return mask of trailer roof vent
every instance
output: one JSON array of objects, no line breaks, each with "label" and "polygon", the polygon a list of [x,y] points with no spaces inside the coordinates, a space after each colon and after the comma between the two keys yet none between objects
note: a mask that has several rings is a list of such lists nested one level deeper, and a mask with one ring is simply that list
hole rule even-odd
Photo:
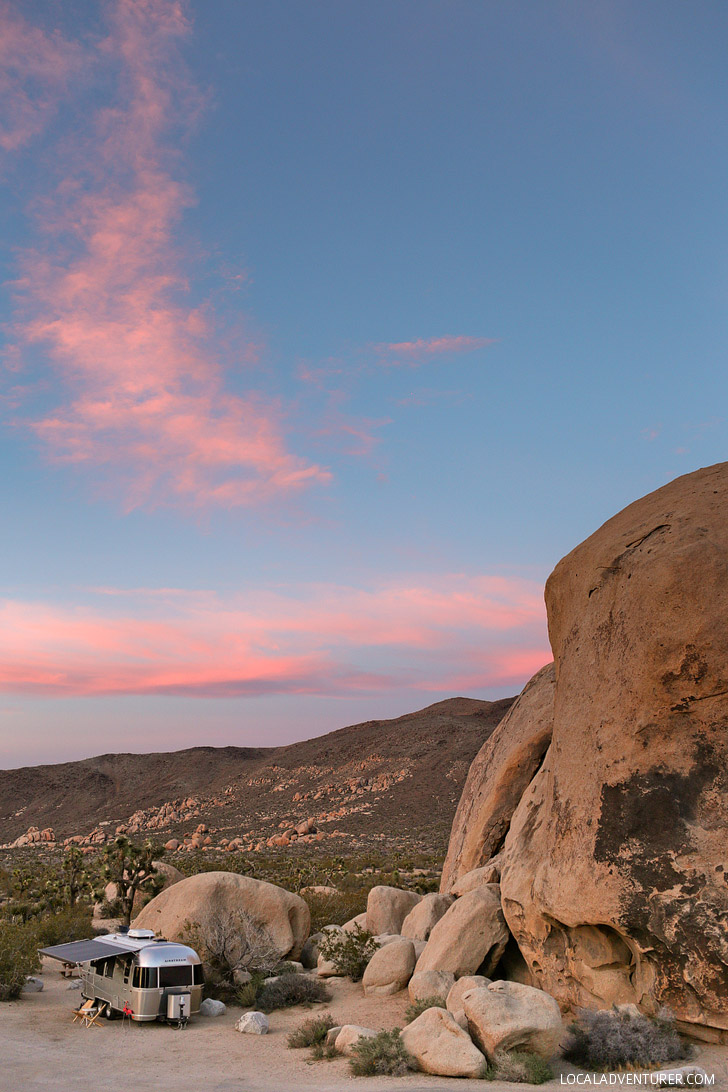
[{"label": "trailer roof vent", "polygon": [[138,939],[154,939],[154,931],[147,929],[130,929],[128,933],[129,938]]}]

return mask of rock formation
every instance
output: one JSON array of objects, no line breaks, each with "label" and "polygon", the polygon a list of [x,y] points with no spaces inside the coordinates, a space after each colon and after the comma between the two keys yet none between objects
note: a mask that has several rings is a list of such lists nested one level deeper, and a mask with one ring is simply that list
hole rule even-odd
[{"label": "rock formation", "polygon": [[442,877],[441,892],[448,893],[461,876],[486,864],[501,848],[513,814],[522,795],[537,771],[551,740],[553,716],[554,667],[548,664],[531,679],[496,729],[482,747],[471,766],[455,817]]},{"label": "rock formation", "polygon": [[[647,1013],[669,1005],[683,1028],[706,1038],[720,1038],[728,1026],[728,648],[728,464],[719,464],[678,479],[621,511],[559,563],[546,585],[546,602],[555,673],[553,740],[539,770],[537,754],[547,737],[549,669],[534,678],[475,760],[455,821],[443,889],[450,892],[454,879],[500,853],[502,910],[535,982],[564,1007],[635,1003]],[[512,754],[531,745],[529,762],[512,761]],[[504,736],[507,723],[515,737],[512,753]]]}]

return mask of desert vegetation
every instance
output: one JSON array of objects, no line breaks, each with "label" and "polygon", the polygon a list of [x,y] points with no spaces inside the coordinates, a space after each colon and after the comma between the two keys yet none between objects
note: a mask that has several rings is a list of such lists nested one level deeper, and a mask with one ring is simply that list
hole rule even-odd
[{"label": "desert vegetation", "polygon": [[608,1010],[579,1010],[577,1021],[571,1025],[564,1055],[566,1059],[583,1068],[601,1071],[625,1069],[649,1069],[689,1057],[690,1047],[676,1031],[673,1014],[665,1008],[652,1018],[630,1008]]}]

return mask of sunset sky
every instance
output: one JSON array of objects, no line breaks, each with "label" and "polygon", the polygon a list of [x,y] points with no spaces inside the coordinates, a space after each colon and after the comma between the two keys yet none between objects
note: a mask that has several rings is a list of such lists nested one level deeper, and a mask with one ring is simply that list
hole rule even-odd
[{"label": "sunset sky", "polygon": [[273,745],[364,720],[394,716],[456,694],[490,698],[513,694],[548,659],[543,582],[558,559],[627,503],[682,473],[726,458],[728,7],[720,2],[672,0],[436,0],[0,0],[0,147],[3,370],[0,391],[0,766],[11,767],[115,751],[170,750],[200,744]]}]

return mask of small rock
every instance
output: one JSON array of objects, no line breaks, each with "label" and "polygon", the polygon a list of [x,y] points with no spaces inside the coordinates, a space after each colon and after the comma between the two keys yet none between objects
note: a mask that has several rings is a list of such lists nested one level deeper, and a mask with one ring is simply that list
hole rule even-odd
[{"label": "small rock", "polygon": [[69,991],[76,990],[80,990],[83,981],[79,978],[77,978],[68,983],[65,989]]},{"label": "small rock", "polygon": [[269,1022],[268,1018],[264,1013],[257,1011],[244,1013],[240,1018],[235,1025],[235,1029],[242,1033],[261,1035],[267,1034],[269,1030]]},{"label": "small rock", "polygon": [[356,1025],[343,1025],[340,1029],[334,1044],[337,1051],[342,1054],[347,1055],[351,1055],[353,1046],[363,1037],[373,1037],[378,1033],[372,1029]]},{"label": "small rock", "polygon": [[42,992],[44,988],[44,984],[42,980],[35,976],[29,976],[24,984],[22,992],[27,993],[37,993]]},{"label": "small rock", "polygon": [[221,1001],[210,998],[207,998],[202,1001],[200,1008],[200,1015],[215,1017],[224,1015],[226,1011],[226,1005]]}]

